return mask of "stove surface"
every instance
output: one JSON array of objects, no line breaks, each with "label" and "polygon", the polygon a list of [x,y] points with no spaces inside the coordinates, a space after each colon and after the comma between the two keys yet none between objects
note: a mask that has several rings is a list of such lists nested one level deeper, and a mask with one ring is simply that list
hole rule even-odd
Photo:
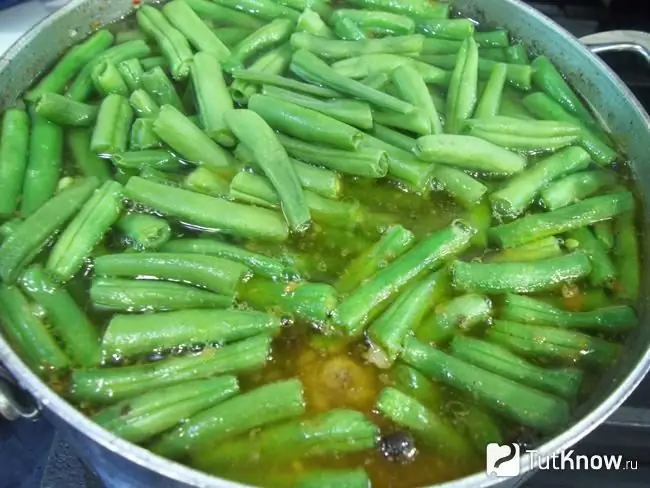
[{"label": "stove surface", "polygon": [[[639,488],[648,486],[650,478],[650,377],[636,390],[621,409],[575,447],[576,454],[621,455],[625,459],[638,461],[638,469],[623,471],[539,471],[527,479],[508,482],[502,488],[602,488]],[[44,418],[37,421],[21,420],[13,422],[0,421],[0,488],[112,488],[109,482],[104,485],[82,465],[65,440],[56,435],[54,428]],[[551,17],[578,37],[603,30],[616,29],[650,30],[650,3],[646,0],[548,0],[527,2]],[[0,10],[0,55],[33,24],[66,2],[62,0],[41,1],[32,0],[5,10]],[[616,54],[603,57],[630,87],[643,104],[650,110],[650,67],[634,55]]]}]

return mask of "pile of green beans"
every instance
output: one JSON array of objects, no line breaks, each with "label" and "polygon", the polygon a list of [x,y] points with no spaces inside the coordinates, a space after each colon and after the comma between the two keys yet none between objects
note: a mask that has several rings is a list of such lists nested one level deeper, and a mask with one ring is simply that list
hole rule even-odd
[{"label": "pile of green beans", "polygon": [[[422,454],[446,458],[463,476],[488,443],[511,441],[508,423],[542,434],[556,434],[568,425],[588,378],[596,377],[619,357],[625,335],[636,326],[640,284],[637,206],[622,155],[587,104],[545,55],[530,56],[527,46],[502,29],[484,30],[468,19],[451,17],[448,3],[425,0],[347,0],[337,7],[324,0],[172,0],[160,6],[137,6],[130,30],[103,27],[72,48],[3,115],[0,136],[0,321],[2,334],[34,371],[108,430],[155,452],[227,478],[270,486],[360,488],[387,486],[373,450],[386,454],[390,431],[406,431]],[[313,405],[315,365],[307,372],[300,362],[315,351],[320,360],[342,358],[374,376],[365,404],[331,394],[327,409]],[[429,473],[412,477],[431,484],[449,477]],[[443,405],[457,402],[467,408],[454,417]],[[405,467],[406,474],[400,487],[415,486]],[[252,473],[279,468],[266,479]],[[354,383],[352,370],[335,375]],[[328,392],[327,377],[316,385]]]}]

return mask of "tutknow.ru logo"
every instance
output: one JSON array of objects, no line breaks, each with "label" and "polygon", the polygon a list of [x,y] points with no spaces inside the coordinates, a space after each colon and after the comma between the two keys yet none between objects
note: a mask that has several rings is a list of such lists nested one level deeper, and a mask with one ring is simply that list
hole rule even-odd
[{"label": "tutknow.ru logo", "polygon": [[[624,460],[621,455],[576,455],[574,450],[564,451],[547,456],[543,456],[535,450],[528,450],[524,452],[529,454],[530,469],[549,470],[606,470],[610,471],[625,470],[638,470],[638,461]],[[510,477],[519,476],[521,469],[520,459],[521,451],[519,444],[508,444],[502,445],[495,443],[491,443],[486,446],[486,471],[488,475],[499,477]]]}]

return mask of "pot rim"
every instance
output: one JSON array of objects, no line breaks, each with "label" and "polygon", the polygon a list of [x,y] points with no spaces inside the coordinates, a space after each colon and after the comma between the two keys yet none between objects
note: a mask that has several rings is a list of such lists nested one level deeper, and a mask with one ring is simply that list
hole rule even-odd
[{"label": "pot rim", "polygon": [[[158,455],[144,448],[120,438],[96,424],[55,392],[28,368],[0,334],[0,359],[16,378],[22,387],[29,391],[43,407],[51,411],[73,428],[86,435],[106,449],[146,469],[154,471],[172,480],[198,487],[239,488],[251,486],[210,475]],[[543,457],[566,450],[586,436],[609,417],[628,397],[643,379],[650,368],[650,347],[645,352],[612,393],[590,412],[565,430],[536,449],[536,455]],[[571,44],[586,52],[598,70],[614,80],[618,88],[628,99],[650,128],[650,118],[642,105],[620,78],[607,64],[581,44],[578,39],[557,23],[532,7],[519,0],[501,0],[507,4],[548,25],[560,37],[562,42]],[[71,0],[68,4],[40,21],[19,38],[0,59],[0,71],[6,68],[9,60],[17,56],[43,30],[88,0]],[[509,480],[491,476],[484,471],[435,485],[436,488],[452,488],[487,487]],[[532,460],[529,452],[521,455],[521,476],[531,470]]]}]

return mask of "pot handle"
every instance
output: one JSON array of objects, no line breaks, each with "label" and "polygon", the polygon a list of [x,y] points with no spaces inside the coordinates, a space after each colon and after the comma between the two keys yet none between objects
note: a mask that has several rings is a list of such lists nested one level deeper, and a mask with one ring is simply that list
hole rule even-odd
[{"label": "pot handle", "polygon": [[580,38],[580,41],[596,54],[608,52],[612,52],[631,51],[636,52],[643,56],[648,63],[650,63],[650,33],[640,31],[628,30],[617,30],[613,31],[607,31],[593,34]]},{"label": "pot handle", "polygon": [[11,421],[21,418],[34,419],[39,416],[41,408],[37,401],[27,392],[21,388],[14,379],[10,372],[0,363],[0,416]]}]

